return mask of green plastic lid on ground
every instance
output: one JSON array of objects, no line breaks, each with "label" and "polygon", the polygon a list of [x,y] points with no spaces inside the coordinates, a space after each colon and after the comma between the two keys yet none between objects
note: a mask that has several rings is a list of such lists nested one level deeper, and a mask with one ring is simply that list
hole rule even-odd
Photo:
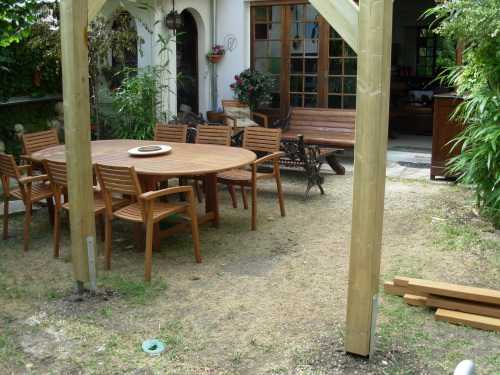
[{"label": "green plastic lid on ground", "polygon": [[156,339],[149,339],[151,340],[147,340],[142,343],[142,349],[147,353],[151,355],[159,355],[164,351],[165,347],[164,343]]}]

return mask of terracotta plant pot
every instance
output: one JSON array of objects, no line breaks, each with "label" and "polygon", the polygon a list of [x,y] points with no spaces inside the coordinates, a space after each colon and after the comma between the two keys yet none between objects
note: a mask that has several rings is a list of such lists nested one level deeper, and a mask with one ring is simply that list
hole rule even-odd
[{"label": "terracotta plant pot", "polygon": [[222,123],[221,113],[216,111],[207,111],[207,121],[211,123]]},{"label": "terracotta plant pot", "polygon": [[212,63],[216,63],[220,62],[221,58],[222,60],[223,55],[211,55],[209,58]]}]

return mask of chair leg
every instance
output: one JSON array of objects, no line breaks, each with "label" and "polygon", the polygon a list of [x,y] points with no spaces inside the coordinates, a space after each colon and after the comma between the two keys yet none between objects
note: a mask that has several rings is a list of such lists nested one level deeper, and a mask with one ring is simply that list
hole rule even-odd
[{"label": "chair leg", "polygon": [[58,209],[55,213],[54,222],[54,241],[53,258],[56,258],[55,259],[59,258],[60,235],[60,221],[61,214],[59,210]]},{"label": "chair leg", "polygon": [[252,191],[252,230],[256,230],[257,228],[257,190],[254,181],[254,185],[251,187]]},{"label": "chair leg", "polygon": [[198,180],[194,180],[194,185],[195,187],[198,200],[198,203],[202,203],[203,202],[202,198],[202,194],[199,181]]},{"label": "chair leg", "polygon": [[235,190],[234,185],[227,185],[228,189],[230,193],[231,199],[232,200],[233,208],[237,208],[237,202]]},{"label": "chair leg", "polygon": [[106,214],[105,225],[105,255],[104,268],[106,271],[110,269],[111,246],[111,227],[112,223],[110,218]]},{"label": "chair leg", "polygon": [[244,209],[248,209],[248,201],[246,192],[246,188],[245,186],[241,186],[241,191],[244,205]]},{"label": "chair leg", "polygon": [[191,191],[189,194],[188,192],[189,200],[189,214],[191,222],[192,234],[194,245],[195,254],[195,258],[197,263],[201,263],[202,261],[200,246],[199,235],[198,224],[195,204],[194,203],[194,195]]},{"label": "chair leg", "polygon": [[279,168],[276,172],[276,182],[278,194],[280,209],[281,216],[284,217],[285,215],[285,210],[283,194],[282,189],[281,178],[279,170]]},{"label": "chair leg", "polygon": [[105,241],[105,230],[104,225],[103,214],[99,214],[97,215],[99,231],[102,243],[103,242]]},{"label": "chair leg", "polygon": [[55,213],[55,207],[53,198],[47,198],[46,200],[49,216],[50,222],[52,226],[54,225]]},{"label": "chair leg", "polygon": [[145,251],[144,249],[144,245],[142,237],[142,231],[141,224],[139,223],[135,223],[135,227],[136,233],[137,242],[138,252],[142,252],[141,253]]},{"label": "chair leg", "polygon": [[9,198],[7,197],[5,198],[4,199],[4,207],[3,226],[3,238],[4,240],[8,238],[8,229],[9,209]]},{"label": "chair leg", "polygon": [[150,282],[151,280],[152,259],[153,237],[154,229],[153,231],[154,224],[152,223],[146,223],[146,237],[145,260],[145,281]]},{"label": "chair leg", "polygon": [[30,224],[32,205],[30,204],[26,204],[25,207],[25,215],[24,236],[24,251],[28,251],[29,250],[30,230]]}]

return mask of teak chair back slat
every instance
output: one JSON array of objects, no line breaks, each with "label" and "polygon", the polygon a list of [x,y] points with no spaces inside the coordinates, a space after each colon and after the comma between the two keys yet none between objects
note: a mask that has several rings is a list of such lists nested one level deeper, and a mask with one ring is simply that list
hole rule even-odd
[{"label": "teak chair back slat", "polygon": [[168,142],[186,143],[188,124],[163,124],[157,123],[155,127],[154,140],[159,141]]},{"label": "teak chair back slat", "polygon": [[25,134],[21,135],[22,144],[24,151],[25,155],[21,155],[21,160],[29,160],[31,154],[37,151],[51,147],[60,145],[59,140],[55,129],[40,132]]},{"label": "teak chair back slat", "polygon": [[201,125],[200,124],[197,128],[195,143],[206,144],[219,145],[230,146],[231,138],[231,134],[232,128],[228,126]]}]

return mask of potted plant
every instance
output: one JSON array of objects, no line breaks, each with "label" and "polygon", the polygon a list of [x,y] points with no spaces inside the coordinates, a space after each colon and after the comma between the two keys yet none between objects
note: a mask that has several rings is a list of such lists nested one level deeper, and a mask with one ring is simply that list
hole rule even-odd
[{"label": "potted plant", "polygon": [[209,59],[211,63],[218,63],[226,52],[225,46],[217,44],[213,44],[210,51],[206,54],[206,55]]},{"label": "potted plant", "polygon": [[246,69],[238,75],[234,75],[235,82],[230,85],[230,88],[234,91],[236,98],[241,100],[243,103],[247,104],[252,111],[259,107],[267,107],[270,103],[272,99],[271,95],[271,91],[277,80],[277,79],[266,73],[262,73],[257,71],[251,71],[250,69]]}]

